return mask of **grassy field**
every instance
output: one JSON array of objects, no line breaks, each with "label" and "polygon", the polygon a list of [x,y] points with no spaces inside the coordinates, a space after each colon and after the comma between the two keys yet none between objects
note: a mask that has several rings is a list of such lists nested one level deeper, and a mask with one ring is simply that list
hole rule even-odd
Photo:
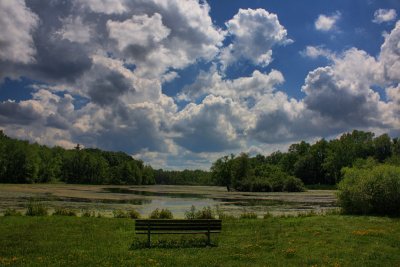
[{"label": "grassy field", "polygon": [[145,236],[134,237],[134,220],[127,219],[50,216],[40,217],[16,216],[0,217],[0,266],[176,266],[400,266],[400,219],[377,217],[361,217],[334,215],[305,217],[254,219],[236,219],[223,221],[223,232],[218,236],[213,236],[212,240],[217,244],[213,247],[198,246],[203,242],[203,236],[154,237],[154,247],[150,249],[141,247],[145,240]]}]

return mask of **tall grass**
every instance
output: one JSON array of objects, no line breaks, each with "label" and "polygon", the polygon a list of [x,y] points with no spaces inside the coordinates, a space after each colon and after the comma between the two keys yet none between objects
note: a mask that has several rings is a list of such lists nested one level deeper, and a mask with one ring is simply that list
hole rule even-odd
[{"label": "tall grass", "polygon": [[48,214],[48,210],[46,206],[42,203],[34,200],[32,200],[27,204],[27,208],[26,215],[29,216],[47,216]]},{"label": "tall grass", "polygon": [[77,215],[76,211],[61,207],[57,207],[52,215],[55,216],[77,216]]},{"label": "tall grass", "polygon": [[210,206],[204,207],[200,210],[196,210],[195,206],[193,204],[190,209],[191,210],[186,211],[185,214],[185,218],[188,219],[215,219],[215,216],[213,211]]}]

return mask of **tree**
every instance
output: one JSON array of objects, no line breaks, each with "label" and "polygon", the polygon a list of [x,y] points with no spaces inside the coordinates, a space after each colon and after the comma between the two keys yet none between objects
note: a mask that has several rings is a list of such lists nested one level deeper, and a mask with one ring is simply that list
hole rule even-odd
[{"label": "tree", "polygon": [[230,191],[232,187],[232,160],[234,159],[234,155],[232,154],[229,156],[225,156],[216,160],[212,165],[211,169],[212,177],[216,184],[226,186],[228,191]]},{"label": "tree", "polygon": [[389,134],[383,134],[373,140],[374,150],[374,156],[379,162],[383,162],[385,159],[390,157],[392,153],[392,145],[391,138],[387,135]]}]

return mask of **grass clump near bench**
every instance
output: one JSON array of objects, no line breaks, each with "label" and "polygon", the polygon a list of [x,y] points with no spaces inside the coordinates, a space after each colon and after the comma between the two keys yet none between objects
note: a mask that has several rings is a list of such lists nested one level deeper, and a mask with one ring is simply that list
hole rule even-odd
[{"label": "grass clump near bench", "polygon": [[138,218],[135,222],[135,234],[147,234],[147,246],[150,247],[151,245],[151,234],[205,234],[207,237],[207,245],[211,245],[211,233],[220,233],[222,228],[221,220],[213,219],[193,219],[189,220],[181,219],[144,219],[140,220]]}]

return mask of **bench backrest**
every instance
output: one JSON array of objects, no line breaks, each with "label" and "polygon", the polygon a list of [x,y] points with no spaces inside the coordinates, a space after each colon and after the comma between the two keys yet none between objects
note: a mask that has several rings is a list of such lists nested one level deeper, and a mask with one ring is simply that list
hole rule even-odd
[{"label": "bench backrest", "polygon": [[135,221],[135,230],[138,231],[149,231],[147,230],[154,231],[211,231],[216,232],[221,231],[222,226],[221,225],[221,220],[215,219],[196,219],[192,220],[176,219],[139,219]]}]

